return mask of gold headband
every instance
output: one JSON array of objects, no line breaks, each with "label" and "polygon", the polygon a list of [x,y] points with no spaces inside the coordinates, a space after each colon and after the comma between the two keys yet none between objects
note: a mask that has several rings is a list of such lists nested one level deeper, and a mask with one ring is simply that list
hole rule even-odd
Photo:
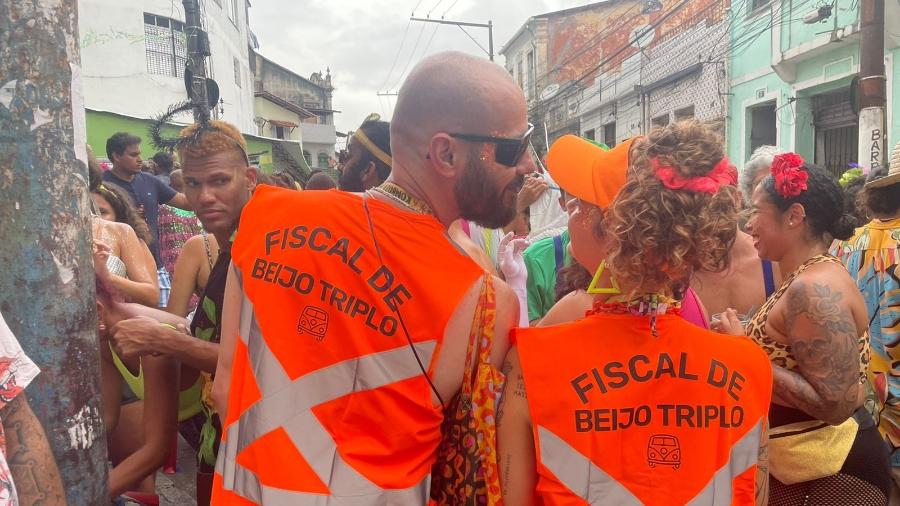
[{"label": "gold headband", "polygon": [[392,158],[372,142],[361,129],[355,131],[353,137],[359,141],[369,152],[389,167],[392,167]]}]

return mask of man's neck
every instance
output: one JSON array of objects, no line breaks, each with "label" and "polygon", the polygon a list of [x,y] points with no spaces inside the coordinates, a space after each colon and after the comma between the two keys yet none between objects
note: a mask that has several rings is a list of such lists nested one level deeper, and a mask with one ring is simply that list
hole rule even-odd
[{"label": "man's neck", "polygon": [[130,182],[136,177],[136,174],[131,174],[123,171],[115,165],[111,169],[112,174],[118,178],[125,181]]},{"label": "man's neck", "polygon": [[446,228],[459,217],[459,212],[455,205],[445,199],[435,198],[439,193],[435,191],[429,191],[430,185],[424,181],[418,181],[409,175],[406,171],[398,170],[398,166],[395,165],[391,175],[386,182],[391,182],[405,190],[411,196],[427,204],[433,211],[438,221]]},{"label": "man's neck", "polygon": [[230,252],[231,244],[231,238],[234,234],[234,230],[226,233],[213,233],[219,247],[220,252]]}]

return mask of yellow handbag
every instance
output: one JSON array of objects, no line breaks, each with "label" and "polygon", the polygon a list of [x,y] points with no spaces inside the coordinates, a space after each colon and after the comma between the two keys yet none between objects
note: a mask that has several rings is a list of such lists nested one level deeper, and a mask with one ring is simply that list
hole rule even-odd
[{"label": "yellow handbag", "polygon": [[843,466],[854,442],[859,426],[856,418],[852,416],[839,425],[830,425],[818,420],[800,422],[769,429],[769,470],[771,475],[786,485],[809,481],[837,474]]}]

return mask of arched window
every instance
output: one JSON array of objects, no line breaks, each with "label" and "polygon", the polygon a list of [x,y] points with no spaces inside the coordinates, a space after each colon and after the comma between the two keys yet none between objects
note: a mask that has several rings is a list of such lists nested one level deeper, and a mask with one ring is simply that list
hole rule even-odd
[{"label": "arched window", "polygon": [[303,156],[307,164],[311,166],[312,165],[311,160],[311,155],[308,151],[304,150],[303,152]]},{"label": "arched window", "polygon": [[328,163],[329,157],[327,153],[321,152],[318,155],[318,167],[321,168],[328,168]]}]

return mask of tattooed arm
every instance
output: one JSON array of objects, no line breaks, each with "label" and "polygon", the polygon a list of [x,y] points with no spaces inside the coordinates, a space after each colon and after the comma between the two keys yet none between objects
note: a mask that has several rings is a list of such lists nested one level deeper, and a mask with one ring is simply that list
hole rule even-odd
[{"label": "tattooed arm", "polygon": [[768,422],[764,419],[760,438],[759,447],[755,488],[756,506],[766,506],[768,503],[769,489],[768,443],[769,445],[768,426]]},{"label": "tattooed arm", "polygon": [[522,372],[518,355],[517,348],[513,347],[510,351],[501,369],[506,378],[497,415],[498,452],[499,456],[500,480],[504,503],[511,506],[530,505],[535,504],[535,487],[537,479],[535,445]]},{"label": "tattooed arm", "polygon": [[860,334],[847,301],[842,300],[842,292],[829,286],[826,276],[811,276],[805,281],[799,279],[793,283],[785,295],[784,317],[785,333],[798,366],[797,372],[774,366],[774,398],[780,402],[803,411],[820,420],[833,424],[838,424],[846,420],[858,406],[859,390],[859,353],[857,341]]},{"label": "tattooed arm", "polygon": [[0,411],[0,416],[6,437],[8,462],[20,504],[25,505],[66,505],[66,497],[56,462],[49,445],[43,428],[29,405],[23,391]]}]

